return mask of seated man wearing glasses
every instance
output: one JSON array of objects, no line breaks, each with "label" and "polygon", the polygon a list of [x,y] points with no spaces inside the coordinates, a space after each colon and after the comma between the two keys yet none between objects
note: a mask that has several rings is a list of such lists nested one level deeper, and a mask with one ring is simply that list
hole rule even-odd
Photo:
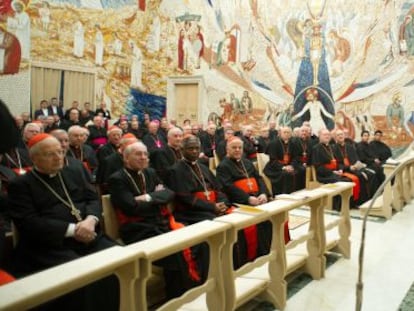
[{"label": "seated man wearing glasses", "polygon": [[[28,144],[30,156],[34,166],[32,171],[11,181],[9,187],[10,213],[19,233],[19,239],[15,252],[14,266],[17,274],[23,275],[43,270],[113,246],[115,243],[102,234],[99,228],[99,219],[102,213],[97,194],[85,177],[79,166],[64,166],[64,152],[58,140],[49,134],[39,134],[31,138]],[[114,276],[110,276],[71,293],[50,303],[50,310],[64,309],[69,310],[102,310],[118,310],[119,290],[117,282]]]}]

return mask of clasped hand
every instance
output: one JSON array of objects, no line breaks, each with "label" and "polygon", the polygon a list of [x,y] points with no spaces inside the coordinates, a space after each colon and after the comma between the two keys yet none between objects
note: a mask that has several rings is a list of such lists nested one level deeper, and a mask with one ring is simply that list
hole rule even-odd
[{"label": "clasped hand", "polygon": [[89,243],[93,241],[96,237],[97,235],[95,231],[96,220],[95,219],[91,217],[87,217],[86,219],[77,223],[75,229],[74,238],[78,241],[85,243]]}]

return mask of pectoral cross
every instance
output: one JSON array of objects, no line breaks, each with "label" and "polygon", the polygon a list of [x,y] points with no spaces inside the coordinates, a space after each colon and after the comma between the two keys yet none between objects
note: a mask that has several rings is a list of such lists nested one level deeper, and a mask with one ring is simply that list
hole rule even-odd
[{"label": "pectoral cross", "polygon": [[72,206],[71,210],[71,214],[76,218],[78,222],[82,221],[81,214],[79,210],[74,206]]},{"label": "pectoral cross", "polygon": [[249,180],[247,183],[247,184],[249,188],[249,190],[252,190],[253,183]]},{"label": "pectoral cross", "polygon": [[210,192],[206,190],[205,193],[205,197],[206,195],[207,200],[210,200]]}]

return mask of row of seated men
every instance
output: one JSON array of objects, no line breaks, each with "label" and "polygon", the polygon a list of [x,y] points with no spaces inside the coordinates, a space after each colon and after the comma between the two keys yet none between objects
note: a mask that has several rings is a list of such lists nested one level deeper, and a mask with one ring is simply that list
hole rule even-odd
[{"label": "row of seated men", "polygon": [[392,155],[389,147],[381,141],[382,131],[376,131],[374,140],[369,142],[369,131],[363,131],[361,135],[361,141],[357,143],[346,137],[344,131],[338,129],[331,132],[326,129],[320,130],[318,138],[313,138],[310,134],[310,129],[306,126],[302,126],[300,138],[292,138],[290,128],[280,128],[279,139],[270,142],[266,151],[270,159],[262,172],[271,180],[274,194],[283,193],[289,193],[304,188],[305,168],[312,165],[315,169],[317,181],[321,183],[333,183],[339,181],[351,181],[355,183],[351,206],[357,206],[370,199],[385,178],[382,165]]},{"label": "row of seated men", "polygon": [[[224,213],[231,212],[237,203],[255,205],[261,204],[270,199],[269,193],[250,160],[243,158],[243,138],[227,138],[227,155],[217,168],[217,178],[212,174],[205,165],[199,165],[201,144],[199,140],[191,135],[182,141],[182,130],[175,128],[168,133],[168,148],[161,148],[154,153],[154,158],[163,158],[173,151],[174,164],[156,169],[159,174],[148,168],[148,147],[130,135],[121,140],[118,153],[114,153],[121,161],[121,166],[108,178],[108,186],[121,226],[120,233],[125,243],[131,243],[205,219],[211,219]],[[28,273],[37,271],[74,258],[56,259],[44,258],[29,245],[37,238],[45,238],[50,243],[52,229],[39,227],[42,222],[33,227],[36,222],[28,221],[40,209],[50,207],[47,201],[54,201],[62,208],[66,207],[67,217],[77,218],[74,226],[68,225],[63,237],[64,244],[77,244],[72,241],[89,244],[96,239],[99,231],[96,227],[100,213],[95,211],[88,217],[87,205],[81,211],[71,198],[73,190],[83,185],[88,191],[92,189],[85,169],[75,160],[70,161],[64,155],[68,150],[68,137],[65,131],[53,132],[60,141],[59,152],[42,152],[42,156],[36,157],[36,151],[29,150],[35,169],[14,182],[27,181],[14,187],[12,181],[9,187],[11,214],[21,235],[21,242],[16,250],[17,255],[21,251],[20,261],[24,261],[21,271]],[[185,289],[203,280],[205,276],[207,252],[204,245],[194,248],[161,261],[168,284],[175,285],[167,288],[170,298],[178,295]],[[269,250],[269,223],[241,231],[234,253],[236,267]],[[281,161],[287,161],[288,157],[294,158],[293,149],[288,146],[294,142],[289,136],[291,130],[282,128],[278,139],[267,148],[271,159],[267,166],[271,167],[281,154]],[[330,133],[324,137],[321,132],[321,142],[312,148],[313,158],[317,158],[317,147],[322,146],[328,155],[332,155],[330,144]],[[53,165],[53,158],[56,166],[61,162],[66,165],[64,170],[46,171],[46,176],[38,175],[42,172],[41,165]],[[64,171],[77,170],[74,184],[69,180],[71,187],[65,185],[66,181]],[[45,187],[52,195],[47,199],[37,198],[42,190],[29,184],[34,181],[40,188]],[[39,134],[29,139],[29,147],[53,142],[47,135],[40,143],[30,143]],[[18,195],[25,185],[27,189],[27,196],[22,204]],[[80,250],[76,245],[75,249],[76,257],[97,249]],[[283,162],[281,168],[282,173],[289,173],[289,162]],[[166,205],[174,197],[175,209],[170,211]],[[15,203],[21,213],[24,205],[24,214],[13,213]],[[272,179],[273,192],[280,193],[276,185]],[[283,144],[281,149],[270,147],[278,143]],[[55,238],[62,242],[62,230]],[[87,220],[87,226],[77,225]],[[45,243],[46,248],[57,245]],[[38,235],[31,233],[41,229]],[[82,233],[88,242],[82,241]],[[57,149],[56,139],[53,144]],[[49,182],[49,178],[56,180]],[[30,264],[26,263],[30,257]],[[302,157],[307,155],[302,152]]]},{"label": "row of seated men", "polygon": [[[100,215],[99,200],[83,165],[79,160],[66,158],[67,134],[63,131],[54,132],[60,140],[49,134],[36,134],[28,141],[29,155],[34,167],[24,174],[9,181],[8,188],[9,211],[19,233],[19,239],[13,263],[17,275],[32,273],[114,245],[99,229]],[[110,176],[109,189],[120,224],[120,233],[125,243],[131,243],[206,219],[232,212],[239,196],[241,202],[256,205],[266,202],[269,196],[268,191],[249,160],[243,159],[241,169],[245,182],[236,185],[232,192],[224,192],[224,188],[206,166],[197,163],[200,151],[200,143],[197,137],[189,136],[182,144],[181,151],[183,158],[172,171],[167,182],[162,182],[153,169],[148,168],[148,148],[135,138],[129,137],[129,144],[125,144],[122,155],[124,163],[121,169]],[[208,270],[208,250],[206,245],[200,245],[156,262],[163,268],[169,298],[175,297],[187,289],[204,281]],[[115,279],[112,276],[42,307],[52,309],[63,306],[71,309],[75,306],[85,310],[93,297],[93,311],[97,308],[98,300],[111,300],[103,302],[104,310],[109,310],[112,304],[116,310],[118,285]],[[270,223],[265,223],[240,231],[238,243],[234,246],[234,266],[238,267],[269,251],[271,232]],[[241,158],[242,141],[237,137],[228,147],[235,146],[234,155]],[[168,203],[174,201],[174,210],[169,209]],[[232,201],[231,193],[237,196]]]}]

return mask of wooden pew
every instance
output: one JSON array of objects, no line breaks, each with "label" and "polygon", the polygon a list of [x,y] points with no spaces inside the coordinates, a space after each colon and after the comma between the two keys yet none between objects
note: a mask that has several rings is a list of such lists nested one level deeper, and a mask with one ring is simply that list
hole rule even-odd
[{"label": "wooden pew", "polygon": [[270,180],[263,172],[263,170],[265,166],[269,160],[269,156],[267,154],[263,153],[257,153],[257,169],[260,176],[262,176],[267,188],[271,195],[273,195],[272,192],[272,185]]},{"label": "wooden pew", "polygon": [[120,310],[135,310],[136,301],[136,297],[134,289],[134,284],[139,275],[138,258],[144,255],[142,251],[133,251],[120,246],[115,246],[108,249],[93,254],[37,273],[0,287],[0,309],[4,311],[26,310],[34,307],[108,276],[114,274],[118,277],[120,284]]},{"label": "wooden pew", "polygon": [[[304,190],[301,194],[301,200],[279,199],[257,207],[243,207],[229,215],[218,217],[213,221],[229,223],[232,227],[228,229],[222,260],[224,277],[223,277],[226,300],[225,310],[233,310],[255,297],[259,296],[273,303],[278,309],[282,309],[286,306],[287,294],[287,287],[286,276],[300,268],[317,280],[325,276],[326,259],[323,254],[328,250],[337,249],[348,259],[350,255],[350,239],[349,198],[352,193],[353,183],[343,183],[332,189],[319,191],[313,190]],[[233,245],[237,239],[237,232],[246,227],[259,223],[269,219],[272,223],[272,245],[270,253],[260,257],[235,271],[232,262]],[[297,239],[292,241],[285,246],[284,239],[284,224],[290,211],[307,204],[310,208],[311,218],[308,232]],[[335,226],[339,228],[335,241],[327,244],[324,220],[324,207],[329,196],[334,194],[343,195],[343,212],[339,220],[329,226],[329,230]],[[203,300],[199,298],[191,303],[183,306],[182,310],[206,310]],[[302,243],[306,243],[306,247],[297,250]]]},{"label": "wooden pew", "polygon": [[[397,212],[401,211],[404,205],[405,204],[409,203],[414,196],[413,190],[414,186],[413,178],[414,178],[414,153],[410,153],[394,162],[384,164],[384,172],[387,178],[395,172],[396,174],[393,185],[391,182],[385,184],[383,193],[377,199],[374,203],[370,211],[370,215],[379,216],[388,219],[392,217],[393,209]],[[371,199],[360,206],[360,214],[365,214],[371,202]]]},{"label": "wooden pew", "polygon": [[208,242],[210,253],[210,259],[208,276],[206,282],[201,285],[191,289],[181,296],[167,302],[163,305],[157,308],[157,310],[176,310],[183,305],[193,300],[202,295],[205,295],[205,302],[209,310],[225,311],[225,293],[223,287],[223,267],[220,259],[223,246],[226,240],[226,233],[230,225],[224,223],[209,221],[206,220],[189,226],[126,246],[130,250],[138,252],[144,251],[144,256],[139,258],[140,275],[136,283],[137,289],[137,301],[136,310],[147,310],[148,306],[147,301],[147,282],[152,273],[151,267],[153,262],[187,248],[203,242]]},{"label": "wooden pew", "polygon": [[[159,310],[228,310],[232,310],[258,295],[267,299],[282,310],[286,304],[286,276],[301,268],[315,279],[323,278],[326,264],[324,252],[329,249],[337,249],[346,257],[350,257],[350,225],[348,200],[352,192],[353,183],[337,183],[334,187],[303,190],[295,194],[301,199],[278,199],[256,208],[244,207],[229,215],[219,217],[214,221],[206,221],[171,232],[124,247],[118,246],[39,273],[0,288],[0,305],[7,310],[12,310],[30,308],[113,273],[119,277],[121,284],[121,310],[148,310],[148,281],[152,274],[152,263],[159,259],[206,240],[210,247],[210,267],[207,281],[202,285],[188,291],[183,295],[162,305]],[[237,238],[237,231],[248,226],[270,220],[273,227],[271,252],[234,271],[232,257],[233,245]],[[304,205],[309,205],[311,216],[308,232],[285,246],[284,239],[284,224],[290,211]],[[334,243],[327,241],[326,231],[330,225],[325,225],[324,214],[325,199],[335,194],[343,195],[341,218],[335,223],[339,234]]]},{"label": "wooden pew", "polygon": [[[326,241],[325,251],[333,250],[339,252],[346,258],[350,258],[350,240],[349,240],[351,229],[349,200],[352,195],[353,183],[351,182],[338,182],[331,184],[325,184],[318,188],[313,189],[309,191],[309,190],[298,191],[296,194],[304,196],[313,196],[317,194],[324,194],[323,203],[324,207],[332,203],[332,198],[337,195],[341,195],[341,210],[339,219],[330,222],[323,225],[325,231]],[[330,237],[327,233],[334,228],[338,228],[338,233]]]}]

